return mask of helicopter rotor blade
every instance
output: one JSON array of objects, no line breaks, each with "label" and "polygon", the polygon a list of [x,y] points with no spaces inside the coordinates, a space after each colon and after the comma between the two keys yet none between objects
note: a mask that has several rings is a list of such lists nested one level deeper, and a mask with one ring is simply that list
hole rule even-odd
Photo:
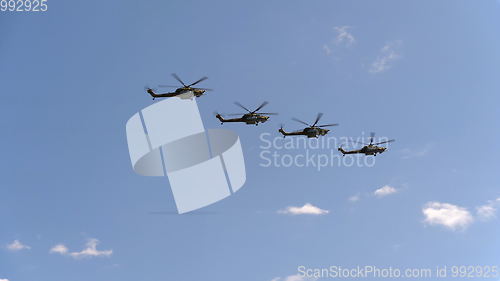
[{"label": "helicopter rotor blade", "polygon": [[179,78],[177,74],[173,73],[171,75],[185,87],[187,87],[185,83]]},{"label": "helicopter rotor blade", "polygon": [[250,113],[252,112],[240,103],[239,102],[235,102],[234,104],[242,108]]},{"label": "helicopter rotor blade", "polygon": [[390,140],[377,143],[373,144],[376,145],[387,143],[394,142],[395,140],[396,139],[392,139]]},{"label": "helicopter rotor blade", "polygon": [[188,87],[190,87],[199,83],[209,78],[205,76],[196,81],[188,85]]},{"label": "helicopter rotor blade", "polygon": [[323,115],[323,113],[318,113],[317,117],[315,121],[311,126],[312,127],[314,127],[319,121]]},{"label": "helicopter rotor blade", "polygon": [[158,85],[158,87],[165,88],[177,88],[180,86],[166,85]]},{"label": "helicopter rotor blade", "polygon": [[245,114],[246,113],[232,113],[230,114],[222,114],[220,115],[227,116],[241,116]]},{"label": "helicopter rotor blade", "polygon": [[258,111],[264,107],[264,106],[268,104],[267,100],[266,102],[265,100],[260,106],[255,109],[252,113],[254,113]]},{"label": "helicopter rotor blade", "polygon": [[278,113],[260,113],[258,114],[265,115],[278,115]]},{"label": "helicopter rotor blade", "polygon": [[370,145],[367,143],[366,143],[359,141],[347,141],[353,144]]},{"label": "helicopter rotor blade", "polygon": [[373,142],[374,136],[375,136],[375,132],[371,132],[370,135],[370,144],[374,143]]},{"label": "helicopter rotor blade", "polygon": [[328,124],[316,126],[319,127],[326,127],[337,126],[340,124],[335,123],[333,124]]},{"label": "helicopter rotor blade", "polygon": [[307,126],[311,126],[311,125],[303,121],[296,118],[293,118],[291,119],[297,122],[301,123]]}]

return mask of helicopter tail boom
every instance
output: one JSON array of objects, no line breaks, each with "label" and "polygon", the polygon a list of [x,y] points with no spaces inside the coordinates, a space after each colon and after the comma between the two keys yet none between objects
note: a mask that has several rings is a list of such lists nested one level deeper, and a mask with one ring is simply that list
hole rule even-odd
[{"label": "helicopter tail boom", "polygon": [[357,151],[346,151],[341,147],[339,147],[338,150],[339,151],[344,155],[347,154],[354,154],[359,152]]},{"label": "helicopter tail boom", "polygon": [[285,138],[285,136],[300,135],[304,135],[300,132],[288,132],[284,131],[282,127],[278,130]]}]

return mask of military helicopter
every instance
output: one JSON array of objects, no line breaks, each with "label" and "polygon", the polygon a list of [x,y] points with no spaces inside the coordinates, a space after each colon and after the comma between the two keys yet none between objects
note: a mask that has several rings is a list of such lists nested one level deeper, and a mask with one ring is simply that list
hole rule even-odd
[{"label": "military helicopter", "polygon": [[266,101],[259,105],[255,110],[251,111],[247,108],[241,104],[237,102],[234,103],[243,109],[249,113],[223,114],[227,116],[241,115],[241,118],[224,119],[221,114],[216,113],[216,118],[220,120],[221,124],[228,122],[242,122],[248,124],[255,124],[256,126],[260,123],[266,122],[270,117],[266,115],[277,115],[277,113],[259,113],[258,111],[269,103]]},{"label": "military helicopter", "polygon": [[375,133],[372,132],[370,135],[370,143],[368,144],[360,142],[356,142],[365,145],[360,149],[356,150],[348,151],[343,150],[342,146],[337,149],[345,156],[345,154],[359,154],[372,155],[377,156],[375,155],[380,154],[386,151],[387,147],[381,147],[377,145],[393,142],[396,141],[393,139],[377,143],[373,143]]},{"label": "military helicopter", "polygon": [[314,123],[313,124],[309,124],[305,122],[295,118],[291,119],[293,120],[303,124],[309,127],[307,127],[300,131],[286,132],[283,129],[283,125],[279,130],[279,131],[283,136],[284,137],[294,135],[304,135],[308,137],[309,138],[318,138],[319,136],[323,136],[327,134],[330,130],[328,129],[323,129],[323,127],[337,126],[339,124],[333,124],[317,125],[317,124],[323,115],[323,113],[318,113],[317,117]]},{"label": "military helicopter", "polygon": [[150,94],[154,100],[155,98],[172,97],[178,97],[182,99],[193,99],[193,97],[199,97],[203,95],[206,91],[210,91],[213,89],[201,88],[197,88],[191,87],[209,78],[207,76],[203,77],[196,81],[188,85],[186,85],[174,72],[172,75],[177,81],[181,83],[183,87],[178,88],[178,86],[163,85],[159,85],[159,87],[172,87],[177,88],[174,92],[163,93],[159,94],[155,93],[153,89],[146,87],[146,92]]}]

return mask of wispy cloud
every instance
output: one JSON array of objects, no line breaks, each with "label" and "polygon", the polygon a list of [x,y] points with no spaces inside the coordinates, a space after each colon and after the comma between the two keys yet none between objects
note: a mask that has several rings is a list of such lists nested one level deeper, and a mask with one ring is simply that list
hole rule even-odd
[{"label": "wispy cloud", "polygon": [[31,249],[31,247],[27,245],[24,244],[18,240],[14,240],[14,241],[6,245],[6,247],[8,250],[16,252],[16,251],[27,250]]},{"label": "wispy cloud", "polygon": [[54,246],[49,250],[49,253],[55,253],[63,255],[67,254],[69,250],[68,249],[64,244],[58,244]]},{"label": "wispy cloud", "polygon": [[325,55],[329,56],[333,54],[334,50],[336,50],[342,47],[347,48],[353,45],[356,41],[355,37],[353,35],[349,30],[353,28],[349,26],[336,26],[332,28],[334,30],[336,34],[335,38],[328,43],[327,44],[323,44],[322,48]]},{"label": "wispy cloud", "polygon": [[342,45],[347,47],[350,46],[355,43],[356,39],[355,38],[349,31],[352,27],[348,26],[337,26],[333,28],[336,31],[337,35],[335,39],[336,46],[337,45]]},{"label": "wispy cloud", "polygon": [[373,193],[374,195],[380,198],[383,197],[393,194],[397,192],[397,189],[388,185],[386,185],[378,189],[376,189]]},{"label": "wispy cloud", "polygon": [[280,214],[297,215],[324,215],[329,213],[329,210],[324,210],[309,203],[306,203],[304,206],[300,207],[291,206],[277,212]]},{"label": "wispy cloud", "polygon": [[49,253],[53,253],[58,254],[70,256],[76,259],[82,258],[97,257],[108,257],[112,255],[113,251],[111,250],[97,250],[97,246],[99,242],[97,239],[91,238],[86,242],[86,248],[78,252],[70,252],[68,248],[64,244],[60,244],[56,245],[50,249]]},{"label": "wispy cloud", "polygon": [[395,61],[401,58],[400,49],[402,45],[402,40],[397,40],[395,41],[391,41],[386,43],[381,49],[377,57],[370,67],[369,72],[375,74],[384,72],[390,69]]},{"label": "wispy cloud", "polygon": [[9,279],[1,279],[0,277],[0,281],[9,281]]},{"label": "wispy cloud", "polygon": [[319,279],[315,278],[310,278],[302,276],[298,274],[294,275],[291,275],[283,278],[281,277],[277,277],[272,279],[271,281],[315,281]]},{"label": "wispy cloud", "polygon": [[401,154],[402,154],[401,158],[404,159],[418,158],[423,157],[429,154],[434,147],[434,144],[430,143],[428,143],[423,146],[424,147],[409,149],[411,148],[406,148],[401,150]]},{"label": "wispy cloud", "polygon": [[488,201],[488,203],[484,205],[480,206],[476,208],[476,213],[479,219],[483,221],[487,221],[492,219],[496,217],[497,209],[500,204],[500,198],[498,198],[495,200]]},{"label": "wispy cloud", "polygon": [[447,203],[435,202],[429,202],[423,207],[422,212],[425,216],[424,223],[431,225],[441,225],[451,230],[465,229],[475,220],[471,214],[466,208],[451,204]]},{"label": "wispy cloud", "polygon": [[326,44],[323,45],[323,50],[326,55],[329,56],[332,54],[332,51],[330,47]]},{"label": "wispy cloud", "polygon": [[361,199],[361,195],[358,193],[354,195],[353,195],[348,198],[348,201],[353,203],[357,202]]}]

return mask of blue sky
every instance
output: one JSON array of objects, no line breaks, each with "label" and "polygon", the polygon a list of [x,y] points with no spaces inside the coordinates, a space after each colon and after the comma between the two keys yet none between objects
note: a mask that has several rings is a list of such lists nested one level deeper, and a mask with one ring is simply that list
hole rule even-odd
[{"label": "blue sky", "polygon": [[[299,265],[310,267],[373,265],[382,267],[425,268],[440,265],[500,265],[499,222],[495,215],[500,196],[498,174],[500,63],[500,2],[490,1],[283,1],[116,1],[50,2],[48,13],[0,13],[0,51],[2,155],[0,201],[0,278],[11,281],[156,280],[306,280],[295,276]],[[152,102],[143,89],[144,85],[171,84],[173,71],[189,82],[206,75],[210,78],[199,85],[215,89],[197,102],[206,128],[220,128],[212,112],[239,112],[232,102],[238,101],[250,107],[269,100],[266,110],[281,113],[259,127],[225,123],[224,127],[240,134],[247,167],[247,184],[233,196],[189,215],[177,215],[167,179],[136,176],[130,166],[124,127],[129,117]],[[356,137],[374,130],[380,136],[398,139],[385,154],[378,156],[374,167],[329,167],[319,171],[311,167],[261,167],[262,133],[276,135],[281,122],[288,130],[301,128],[290,117],[313,120],[317,112],[324,112],[323,122],[341,123],[330,134]]]}]

